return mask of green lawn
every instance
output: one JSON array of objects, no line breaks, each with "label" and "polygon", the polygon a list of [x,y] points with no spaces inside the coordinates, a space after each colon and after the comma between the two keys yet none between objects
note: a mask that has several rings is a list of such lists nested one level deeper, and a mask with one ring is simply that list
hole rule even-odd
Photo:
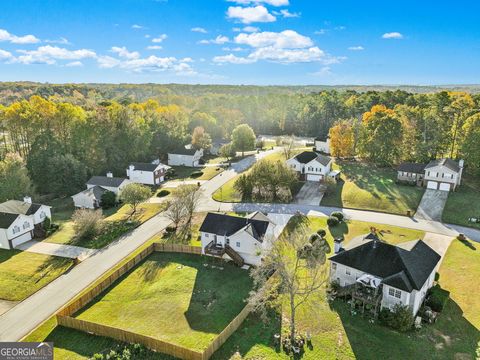
[{"label": "green lawn", "polygon": [[[73,245],[91,248],[100,248],[105,246],[116,239],[115,237],[110,237],[104,241],[97,241],[94,239],[81,240],[75,237],[75,232],[73,228],[73,222],[71,221],[65,221],[60,223],[60,227],[57,231],[43,241],[52,243]],[[160,212],[165,208],[165,204],[161,203],[145,203],[139,205],[137,209],[137,213],[130,218],[138,224],[140,224],[146,221]],[[116,207],[109,209],[103,211],[106,216],[105,220],[108,222],[117,222],[119,225],[129,219],[132,211],[130,205],[125,205],[119,208]],[[120,232],[117,237],[122,234]]]},{"label": "green lawn", "polygon": [[[213,193],[212,198],[217,201],[226,202],[242,202],[241,196],[234,188],[234,184],[237,179],[239,175],[232,179],[227,182]],[[265,160],[272,161],[285,161],[285,157],[283,152],[275,152],[271,154],[264,157]],[[249,168],[243,173],[246,174],[249,172],[251,168]]]},{"label": "green lawn", "polygon": [[2,250],[0,252],[0,299],[15,301],[21,301],[40,289],[55,279],[66,271],[73,264],[72,260],[58,257],[20,251],[18,250]]},{"label": "green lawn", "polygon": [[[451,292],[451,297],[437,322],[433,325],[425,326],[419,331],[404,333],[399,333],[376,323],[371,323],[360,315],[352,316],[346,303],[339,300],[330,305],[325,301],[325,290],[321,290],[298,310],[297,317],[300,332],[309,331],[312,335],[312,348],[306,348],[302,358],[307,360],[326,359],[355,359],[366,360],[383,358],[396,360],[411,359],[475,359],[480,348],[480,301],[478,296],[472,296],[472,289],[476,289],[480,275],[480,257],[477,244],[465,245],[455,240],[448,252],[440,270],[440,285]],[[230,359],[237,351],[245,359],[260,359],[264,360],[291,359],[287,355],[275,348],[273,334],[282,332],[281,314],[272,312],[266,325],[254,314],[248,317],[239,329],[211,358],[217,360]],[[417,238],[419,234],[407,233],[411,231],[377,224],[378,229],[391,230],[392,236],[405,235],[405,241]],[[365,225],[351,222],[349,226],[349,236]],[[323,225],[322,218],[312,220],[311,227],[315,230]],[[284,306],[284,318],[288,318],[288,306]],[[331,244],[332,235],[330,233],[327,238]],[[477,251],[472,249],[472,245],[477,247]],[[386,239],[390,242],[398,242],[391,239]],[[339,229],[332,229],[333,233]]]},{"label": "green lawn", "polygon": [[[223,167],[207,166],[209,167],[198,167],[176,166],[171,166],[175,171],[175,177],[171,180],[209,180],[223,171]],[[194,178],[191,174],[198,171],[204,172],[202,176]]]},{"label": "green lawn", "polygon": [[333,167],[342,171],[341,178],[336,187],[334,192],[323,197],[320,205],[350,208],[372,210],[390,213],[405,215],[409,209],[413,214],[416,210],[423,194],[424,189],[419,187],[396,184],[396,171],[389,168],[378,168],[371,164],[356,162],[339,162]]},{"label": "green lawn", "polygon": [[118,327],[198,350],[204,349],[245,306],[244,300],[247,296],[252,284],[247,272],[229,264],[214,262],[223,267],[223,270],[202,266],[206,262],[211,263],[214,259],[206,259],[196,255],[182,254],[154,253],[131,272],[122,278],[107,292],[101,295],[96,301],[76,315],[80,319],[87,320]]},{"label": "green lawn", "polygon": [[480,186],[476,186],[471,183],[465,183],[454,192],[450,192],[443,213],[442,220],[447,223],[457,224],[476,228],[480,228],[480,223],[472,223],[468,221],[468,218],[473,217],[480,218]]}]

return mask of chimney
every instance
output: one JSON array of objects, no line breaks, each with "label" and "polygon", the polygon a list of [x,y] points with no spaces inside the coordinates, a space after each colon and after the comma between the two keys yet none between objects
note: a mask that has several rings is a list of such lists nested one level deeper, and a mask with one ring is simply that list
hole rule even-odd
[{"label": "chimney", "polygon": [[111,171],[110,171],[106,173],[106,177],[111,178],[113,177],[113,175]]},{"label": "chimney", "polygon": [[461,159],[459,161],[459,167],[462,168],[464,167],[464,161],[465,160]]},{"label": "chimney", "polygon": [[31,204],[32,202],[32,198],[29,196],[25,196],[23,199],[24,202],[27,203]]},{"label": "chimney", "polygon": [[342,243],[344,240],[344,238],[343,237],[339,237],[334,239],[334,253],[337,254],[341,251],[343,250]]}]

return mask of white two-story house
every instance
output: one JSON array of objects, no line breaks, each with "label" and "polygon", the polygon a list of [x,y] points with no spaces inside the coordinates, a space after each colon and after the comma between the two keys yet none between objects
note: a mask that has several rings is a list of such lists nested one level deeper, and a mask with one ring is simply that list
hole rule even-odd
[{"label": "white two-story house", "polygon": [[329,258],[331,266],[330,281],[337,281],[341,287],[363,282],[365,278],[369,279],[371,286],[376,287],[381,300],[381,308],[392,308],[396,303],[409,307],[414,315],[418,312],[429,288],[433,286],[436,272],[441,256],[421,240],[417,241],[409,250],[383,242],[372,236],[370,240],[349,250],[340,249],[335,255]]},{"label": "white two-story house", "polygon": [[305,151],[287,160],[287,165],[300,174],[300,177],[308,181],[323,181],[331,172],[332,160],[330,157],[311,151]]},{"label": "white two-story house", "polygon": [[33,203],[31,197],[27,196],[22,201],[16,200],[9,200],[0,204],[0,212],[16,214],[28,216],[32,219],[34,225],[37,227],[41,226],[47,217],[51,219],[51,207],[43,204]]},{"label": "white two-story house", "polygon": [[314,138],[316,139],[314,140],[315,146],[315,150],[326,154],[330,154],[330,138],[328,134],[327,136]]},{"label": "white two-story house", "polygon": [[247,264],[257,266],[261,264],[261,259],[270,248],[275,236],[275,223],[262,213],[256,212],[247,217],[240,217],[214,213],[208,213],[203,222],[200,228],[202,249],[202,254],[220,257],[230,259],[240,266]]},{"label": "white two-story house", "polygon": [[173,166],[182,166],[195,167],[199,166],[201,157],[203,156],[203,149],[187,148],[183,147],[168,153],[168,165]]},{"label": "white two-story house", "polygon": [[403,163],[398,166],[397,171],[397,180],[414,183],[419,186],[425,187],[429,189],[447,191],[453,191],[461,184],[464,162],[462,159],[458,163],[451,159],[445,158],[430,161],[428,164],[408,163]]},{"label": "white two-story house", "polygon": [[0,212],[0,249],[13,249],[21,244],[31,240],[33,236],[34,225],[33,218],[30,216],[19,214]]},{"label": "white two-story house", "polygon": [[153,161],[155,162],[149,163],[135,162],[131,163],[126,171],[128,177],[132,182],[137,183],[148,185],[158,185],[165,180],[166,171],[171,167],[163,164],[158,161]]}]

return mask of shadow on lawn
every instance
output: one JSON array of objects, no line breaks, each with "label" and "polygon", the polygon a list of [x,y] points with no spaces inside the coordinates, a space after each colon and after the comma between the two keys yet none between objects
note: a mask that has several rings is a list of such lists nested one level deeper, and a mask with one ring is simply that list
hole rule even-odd
[{"label": "shadow on lawn", "polygon": [[480,339],[480,331],[466,319],[463,316],[463,310],[450,298],[436,323],[431,325],[424,324],[421,330],[400,333],[376,323],[371,323],[359,314],[353,316],[350,312],[350,307],[342,301],[337,300],[331,306],[338,314],[345,330],[351,347],[356,359],[365,360],[386,358],[394,360],[407,359],[474,359]]},{"label": "shadow on lawn", "polygon": [[13,257],[22,252],[19,250],[12,249],[14,250],[12,250],[0,249],[0,264],[9,260]]}]

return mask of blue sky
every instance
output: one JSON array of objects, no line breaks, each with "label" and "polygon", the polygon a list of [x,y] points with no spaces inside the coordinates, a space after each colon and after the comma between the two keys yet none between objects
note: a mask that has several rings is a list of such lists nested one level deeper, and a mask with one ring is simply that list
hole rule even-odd
[{"label": "blue sky", "polygon": [[25,80],[58,83],[72,82],[179,83],[267,84],[480,84],[480,3],[476,1],[374,1],[216,0],[191,1],[181,0],[78,0],[74,1],[48,0],[3,0],[0,15],[0,81]]}]

